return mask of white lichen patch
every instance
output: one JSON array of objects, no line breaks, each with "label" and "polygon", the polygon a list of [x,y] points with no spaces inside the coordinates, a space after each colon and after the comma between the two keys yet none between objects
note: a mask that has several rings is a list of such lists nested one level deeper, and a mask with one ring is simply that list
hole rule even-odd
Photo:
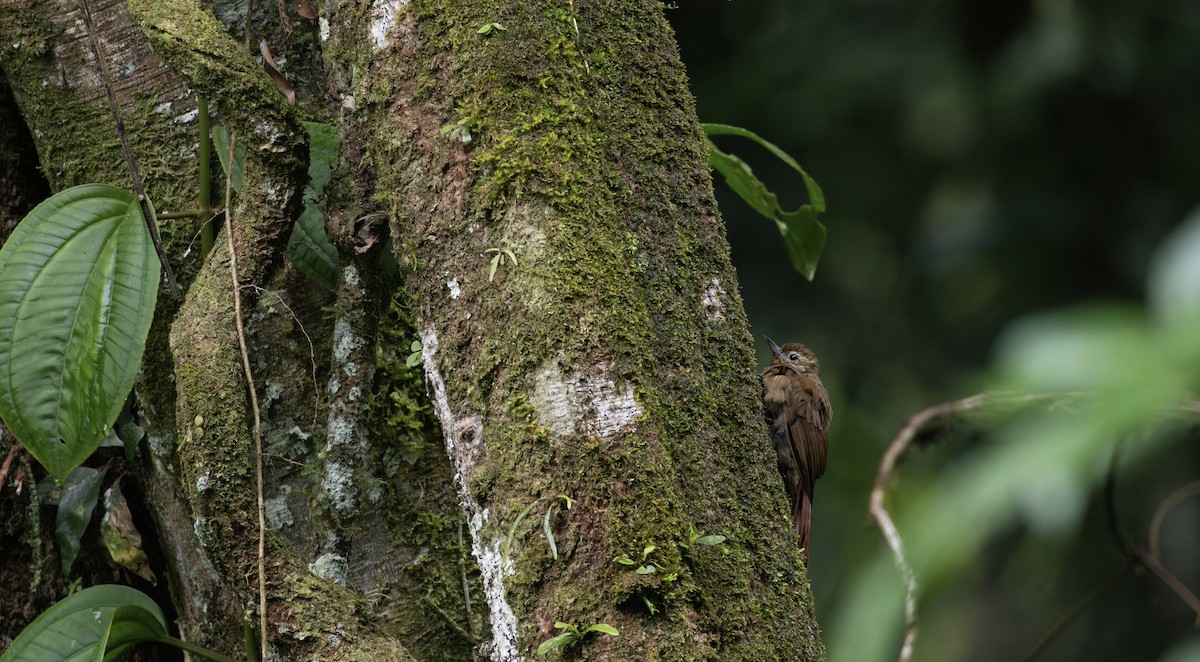
[{"label": "white lichen patch", "polygon": [[327,427],[327,440],[326,451],[334,447],[349,444],[353,438],[355,427],[354,421],[342,416],[332,416]]},{"label": "white lichen patch", "polygon": [[264,400],[267,405],[277,400],[281,397],[283,390],[282,385],[276,381],[269,379],[265,381]]},{"label": "white lichen patch", "polygon": [[361,280],[357,271],[354,265],[347,265],[343,270],[343,282],[352,286],[356,286],[360,284]]},{"label": "white lichen patch", "polygon": [[194,521],[194,532],[202,547],[207,548],[213,540],[212,527],[205,517],[197,517]]},{"label": "white lichen patch", "polygon": [[461,288],[457,278],[453,278],[446,283],[451,299],[456,300],[461,296]]},{"label": "white lichen patch", "polygon": [[287,503],[288,494],[291,490],[290,486],[284,485],[279,495],[275,497],[269,498],[264,500],[264,511],[267,522],[271,529],[278,530],[284,527],[294,524],[294,517]]},{"label": "white lichen patch", "polygon": [[714,276],[704,291],[702,295],[701,301],[704,312],[709,321],[715,322],[724,320],[725,305],[724,298],[728,295],[721,285],[718,278]]},{"label": "white lichen patch", "polygon": [[366,341],[353,330],[349,323],[340,318],[335,324],[333,335],[333,359],[342,367],[348,360],[352,352],[364,346]]},{"label": "white lichen patch", "polygon": [[515,615],[506,599],[503,581],[505,570],[501,563],[501,541],[486,541],[482,533],[489,514],[472,497],[468,488],[471,474],[483,448],[482,421],[479,415],[466,411],[456,411],[449,402],[445,383],[437,363],[438,336],[431,327],[420,332],[423,364],[428,388],[444,433],[447,451],[455,467],[455,481],[461,505],[467,514],[472,551],[481,569],[481,576],[492,622],[491,659],[503,662],[517,662],[520,658],[516,645],[517,624]]},{"label": "white lichen patch", "polygon": [[376,50],[383,50],[387,44],[387,33],[395,24],[395,16],[402,7],[407,4],[407,0],[381,0],[373,3],[370,12],[371,21],[370,34]]},{"label": "white lichen patch", "polygon": [[319,19],[319,33],[320,41],[323,43],[329,39],[331,30],[329,22],[325,16],[321,16]]},{"label": "white lichen patch", "polygon": [[642,415],[642,411],[635,398],[632,385],[618,386],[610,375],[611,371],[607,363],[601,361],[593,365],[587,372],[564,374],[557,360],[552,359],[543,364],[534,375],[534,388],[531,399],[541,425],[554,432],[556,437],[563,438],[579,434],[606,439],[621,432]]},{"label": "white lichen patch", "polygon": [[197,478],[196,485],[197,492],[202,493],[209,488],[211,480],[209,472],[205,472]]},{"label": "white lichen patch", "polygon": [[521,659],[515,644],[517,636],[515,615],[506,601],[502,579],[506,569],[501,564],[503,558],[501,541],[495,541],[489,546],[481,545],[479,537],[476,533],[487,519],[488,510],[472,516],[469,527],[472,531],[472,551],[481,569],[485,595],[489,608],[492,626],[493,659],[502,662],[516,662]]},{"label": "white lichen patch", "polygon": [[342,586],[346,586],[348,563],[343,556],[333,553],[325,553],[308,565],[308,569],[313,574],[333,582]]},{"label": "white lichen patch", "polygon": [[322,488],[334,508],[341,513],[349,512],[355,505],[355,495],[353,483],[353,469],[339,462],[330,462],[325,465],[325,474],[322,480]]}]

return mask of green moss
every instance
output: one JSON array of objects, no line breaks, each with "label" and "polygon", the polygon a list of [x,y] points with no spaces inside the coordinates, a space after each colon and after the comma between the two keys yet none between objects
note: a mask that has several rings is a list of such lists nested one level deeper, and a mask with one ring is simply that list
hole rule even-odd
[{"label": "green moss", "polygon": [[[383,589],[392,596],[386,613],[387,630],[402,641],[417,660],[470,659],[474,646],[489,628],[479,573],[470,554],[470,541],[452,485],[452,469],[441,441],[441,432],[426,395],[421,366],[407,366],[408,347],[416,337],[402,293],[398,292],[390,299],[380,324],[370,426],[373,431],[375,462],[387,467],[390,511],[385,516],[392,544],[412,550],[413,561],[405,564],[397,582]],[[473,603],[468,605],[467,591]]]},{"label": "green moss", "polygon": [[[534,504],[510,537],[515,573],[504,579],[508,602],[516,612],[523,655],[554,634],[553,621],[608,622],[624,632],[621,638],[587,639],[566,656],[593,649],[613,659],[746,659],[767,648],[788,659],[819,658],[819,639],[794,637],[793,624],[813,621],[799,553],[789,542],[782,494],[763,487],[778,482],[758,403],[749,338],[720,222],[716,216],[701,136],[675,48],[657,4],[613,3],[408,3],[396,23],[401,46],[379,56],[371,73],[396,85],[354,88],[373,142],[377,170],[377,194],[397,220],[392,229],[420,324],[439,334],[439,362],[453,416],[482,416],[482,453],[470,476],[469,495],[490,514],[480,536],[484,545],[504,544],[521,512]],[[614,390],[631,387],[641,416],[608,436],[547,430],[530,395],[544,379],[611,382]],[[691,525],[730,537],[719,549],[682,549]],[[715,277],[725,291],[723,319],[707,319],[700,296]],[[560,554],[553,560],[541,524],[559,493],[576,499],[571,512],[557,507],[550,520]],[[657,573],[640,575],[614,560],[626,554],[637,559],[649,543]],[[512,250],[518,260],[488,277],[488,248]],[[440,129],[461,123],[472,133],[468,144]],[[494,21],[508,28],[481,36],[478,27]],[[660,610],[650,615],[643,598]]]}]

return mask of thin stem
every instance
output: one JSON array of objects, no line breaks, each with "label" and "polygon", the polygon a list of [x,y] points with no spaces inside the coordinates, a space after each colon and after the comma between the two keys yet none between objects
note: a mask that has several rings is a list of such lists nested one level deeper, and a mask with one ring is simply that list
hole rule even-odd
[{"label": "thin stem", "polygon": [[1189,497],[1200,494],[1200,481],[1194,481],[1175,490],[1161,502],[1154,513],[1149,527],[1148,539],[1149,553],[1157,557],[1159,552],[1160,529],[1163,521],[1169,511],[1177,504]]},{"label": "thin stem", "polygon": [[919,431],[929,422],[942,416],[979,407],[987,402],[987,396],[981,394],[961,400],[939,404],[917,413],[908,420],[889,446],[882,459],[870,497],[870,513],[892,553],[896,566],[900,569],[905,585],[905,636],[897,659],[901,662],[909,661],[914,651],[918,631],[917,604],[918,585],[915,572],[906,557],[902,538],[885,504],[887,486]]},{"label": "thin stem", "polygon": [[91,49],[101,75],[110,111],[114,119],[135,193],[143,219],[147,227],[160,262],[161,268],[169,289],[176,302],[182,302],[183,295],[170,267],[144,188],[130,142],[113,93],[105,58],[95,30],[89,6],[87,0],[81,0],[84,21],[90,40]]},{"label": "thin stem", "polygon": [[158,641],[200,656],[204,658],[218,662],[238,662],[235,659],[184,640],[168,636],[163,636],[156,641]]},{"label": "thin stem", "polygon": [[1025,662],[1029,662],[1035,659],[1071,624],[1095,604],[1098,599],[1130,568],[1131,562],[1127,560],[1118,567],[1105,576],[1097,586],[1082,599],[1047,632],[1029,654],[1024,658]]},{"label": "thin stem", "polygon": [[214,241],[211,202],[211,154],[212,144],[210,134],[210,119],[207,99],[199,96],[198,101],[199,124],[198,203],[200,216],[202,221],[201,232],[201,256],[202,260],[210,254]]},{"label": "thin stem", "polygon": [[918,630],[917,603],[918,584],[915,572],[905,555],[903,540],[885,504],[887,488],[917,436],[930,423],[941,418],[997,404],[1011,405],[1073,397],[1075,394],[1042,394],[1002,396],[978,394],[963,399],[941,403],[922,410],[909,418],[887,449],[881,461],[870,496],[869,507],[870,514],[884,538],[902,575],[905,586],[905,634],[898,658],[899,662],[907,662],[913,656]]},{"label": "thin stem", "polygon": [[[242,318],[240,289],[236,254],[233,237],[231,206],[232,179],[227,175],[225,197],[225,228],[233,288],[234,314],[241,356],[254,419],[254,432],[257,490],[258,538],[257,566],[259,595],[260,647],[262,660],[268,659],[267,616],[267,598],[265,578],[265,539],[266,523],[265,514],[263,456],[261,415],[250,363]],[[229,159],[232,164],[236,140],[236,134],[230,132]]]}]

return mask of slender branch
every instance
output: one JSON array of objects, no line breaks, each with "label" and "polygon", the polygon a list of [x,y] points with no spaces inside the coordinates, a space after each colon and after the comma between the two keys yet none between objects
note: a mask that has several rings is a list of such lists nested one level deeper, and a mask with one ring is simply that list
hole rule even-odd
[{"label": "slender branch", "polygon": [[1117,469],[1120,457],[1121,446],[1119,443],[1114,449],[1110,459],[1109,467],[1106,475],[1104,495],[1109,532],[1118,547],[1127,558],[1131,556],[1130,552],[1133,547],[1132,541],[1125,535],[1121,529],[1117,512],[1116,483]]},{"label": "slender branch", "polygon": [[1134,547],[1133,552],[1136,559],[1157,576],[1196,614],[1196,622],[1200,625],[1200,599],[1193,593],[1172,573],[1162,564],[1156,556],[1139,547]]},{"label": "slender branch", "polygon": [[89,37],[92,52],[100,72],[109,108],[115,122],[136,197],[143,220],[147,227],[160,262],[163,275],[167,282],[169,291],[178,304],[184,300],[181,290],[173,274],[154,219],[129,139],[114,96],[108,70],[106,66],[107,59],[102,56],[102,48],[97,37],[87,0],[81,0],[84,21]]},{"label": "slender branch", "polygon": [[1162,501],[1156,509],[1149,526],[1148,541],[1149,553],[1157,557],[1159,552],[1159,534],[1162,523],[1169,511],[1177,504],[1191,496],[1200,495],[1200,481],[1194,481],[1175,490]]},{"label": "slender branch", "polygon": [[907,560],[902,538],[885,504],[887,487],[920,430],[932,421],[948,415],[980,407],[988,401],[988,395],[980,394],[960,400],[939,404],[921,411],[909,418],[887,449],[881,461],[870,497],[870,513],[884,538],[902,575],[905,586],[905,634],[898,658],[902,662],[910,660],[913,653],[918,632],[917,605],[918,584],[914,570]]},{"label": "slender branch", "polygon": [[1101,596],[1115,584],[1117,580],[1127,572],[1132,565],[1128,559],[1119,566],[1109,573],[1082,599],[1047,632],[1033,649],[1022,660],[1029,662],[1035,659],[1071,624],[1090,609]]},{"label": "slender branch", "polygon": [[424,596],[422,600],[432,607],[445,621],[451,628],[465,640],[474,646],[480,642],[472,636],[436,603],[427,596]]},{"label": "slender branch", "polygon": [[946,417],[996,404],[1018,405],[1045,400],[1057,400],[1078,396],[1073,393],[1053,394],[1002,395],[978,394],[958,400],[941,403],[922,410],[909,418],[889,446],[882,458],[870,496],[869,510],[872,518],[883,536],[903,577],[905,588],[905,634],[898,658],[899,662],[908,662],[913,654],[918,631],[917,604],[918,584],[915,572],[905,555],[903,540],[885,504],[887,488],[911,446],[917,440],[919,433],[933,422]]},{"label": "slender branch", "polygon": [[[258,581],[261,660],[268,660],[267,615],[267,597],[265,579],[265,537],[266,525],[265,514],[262,428],[261,415],[251,368],[242,318],[240,288],[236,253],[233,237],[231,206],[232,180],[227,174],[225,197],[225,230],[230,260],[234,307],[234,315],[242,361],[254,419],[254,432],[257,487],[258,541],[257,567]],[[236,135],[230,132],[229,159],[232,164]]]}]

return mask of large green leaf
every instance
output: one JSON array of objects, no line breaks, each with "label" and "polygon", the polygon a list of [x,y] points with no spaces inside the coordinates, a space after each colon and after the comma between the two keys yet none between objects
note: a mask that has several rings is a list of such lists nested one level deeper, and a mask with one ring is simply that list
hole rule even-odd
[{"label": "large green leaf", "polygon": [[235,662],[232,658],[190,643],[168,636],[166,619],[156,603],[142,592],[126,586],[116,585],[100,585],[87,588],[71,595],[52,606],[26,627],[0,656],[0,662],[109,662],[116,659],[129,648],[142,642],[159,642],[221,662]]},{"label": "large green leaf", "polygon": [[59,483],[100,445],[117,417],[137,374],[155,307],[160,267],[136,199],[131,193],[110,186],[89,184],[62,191],[36,207],[20,224],[0,250],[0,414],[9,429]]},{"label": "large green leaf", "polygon": [[[810,280],[814,277],[818,261],[826,240],[826,229],[819,219],[819,215],[825,212],[825,198],[817,182],[789,155],[777,146],[748,130],[734,126],[710,123],[701,125],[705,132],[710,166],[719,172],[730,187],[759,214],[775,222],[783,238],[794,269]],[[799,174],[804,184],[810,202],[791,212],[783,210],[776,196],[752,173],[750,166],[737,156],[718,149],[708,137],[719,135],[732,135],[750,139],[784,162]]]},{"label": "large green leaf", "polygon": [[167,635],[165,617],[156,603],[140,591],[121,585],[101,585],[84,589],[67,597],[49,608],[20,633],[0,658],[0,662],[23,662],[100,661],[114,658],[116,654],[141,641],[158,640]]},{"label": "large green leaf", "polygon": [[100,493],[101,484],[107,469],[98,471],[89,467],[77,467],[69,475],[63,486],[56,515],[55,537],[59,548],[63,575],[68,576],[81,546],[81,540],[88,527]]},{"label": "large green leaf", "polygon": [[[338,278],[339,260],[338,255],[325,230],[326,217],[319,205],[324,191],[324,187],[331,177],[339,149],[339,138],[336,128],[331,125],[313,122],[303,122],[309,137],[310,154],[308,174],[309,180],[304,192],[304,207],[292,230],[285,248],[285,256],[295,268],[328,289],[334,289]],[[230,173],[229,156],[229,133],[224,127],[216,126],[212,133],[222,167],[226,173]],[[240,143],[235,146],[231,185],[235,192],[239,191],[243,181],[244,145]]]},{"label": "large green leaf", "polygon": [[333,289],[337,284],[339,264],[338,253],[325,232],[326,216],[319,205],[325,186],[332,174],[332,168],[336,162],[339,145],[337,130],[330,125],[305,121],[310,143],[309,182],[304,193],[305,206],[294,227],[285,250],[285,256],[300,271],[328,289]]}]

